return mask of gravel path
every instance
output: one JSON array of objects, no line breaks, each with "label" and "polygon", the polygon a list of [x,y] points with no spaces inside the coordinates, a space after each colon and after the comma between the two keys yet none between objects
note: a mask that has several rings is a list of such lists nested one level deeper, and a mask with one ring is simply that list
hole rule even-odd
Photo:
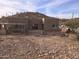
[{"label": "gravel path", "polygon": [[77,38],[70,37],[66,37],[52,36],[0,36],[0,59],[79,59],[79,41],[77,40],[75,39]]}]

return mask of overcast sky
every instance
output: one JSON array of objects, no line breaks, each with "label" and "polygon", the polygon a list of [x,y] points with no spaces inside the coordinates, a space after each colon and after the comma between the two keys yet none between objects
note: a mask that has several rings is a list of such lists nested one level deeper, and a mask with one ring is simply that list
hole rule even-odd
[{"label": "overcast sky", "polygon": [[31,12],[29,11],[34,12],[39,12],[45,14],[49,16],[61,18],[71,18],[72,17],[72,13],[74,13],[74,17],[79,17],[79,0],[0,0],[0,18],[2,16],[6,16],[7,14],[7,16],[12,14],[16,14],[18,12],[23,12],[27,11],[26,12],[28,11]]}]

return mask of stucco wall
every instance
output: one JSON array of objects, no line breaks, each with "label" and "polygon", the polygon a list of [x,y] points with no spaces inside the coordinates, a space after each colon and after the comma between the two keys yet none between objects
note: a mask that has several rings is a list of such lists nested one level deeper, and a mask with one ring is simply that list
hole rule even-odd
[{"label": "stucco wall", "polygon": [[44,25],[44,30],[50,31],[57,30],[58,30],[59,22],[58,20],[48,19],[46,19]]},{"label": "stucco wall", "polygon": [[38,24],[38,29],[41,30],[42,30],[42,20],[40,19],[29,19],[29,21],[28,25],[30,30],[33,30],[32,26],[35,24]]}]

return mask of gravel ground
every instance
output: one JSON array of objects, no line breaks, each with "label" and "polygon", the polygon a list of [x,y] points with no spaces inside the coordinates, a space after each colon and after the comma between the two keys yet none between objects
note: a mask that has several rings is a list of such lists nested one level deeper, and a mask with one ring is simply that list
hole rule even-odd
[{"label": "gravel ground", "polygon": [[0,36],[0,59],[79,59],[79,42],[74,35],[71,35],[68,37],[52,36],[22,36],[20,35],[14,36],[8,35],[10,36]]}]

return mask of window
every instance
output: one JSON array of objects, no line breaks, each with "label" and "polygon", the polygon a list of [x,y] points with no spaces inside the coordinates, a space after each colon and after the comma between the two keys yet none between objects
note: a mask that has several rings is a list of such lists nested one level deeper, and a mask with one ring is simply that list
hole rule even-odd
[{"label": "window", "polygon": [[12,31],[16,33],[20,33],[23,32],[24,26],[25,25],[13,25],[11,29]]},{"label": "window", "polygon": [[33,24],[32,27],[32,29],[38,29],[38,24]]},{"label": "window", "polygon": [[21,25],[14,25],[14,28],[19,29],[21,29],[25,26]]},{"label": "window", "polygon": [[15,24],[15,28],[18,28],[20,26],[16,25]]},{"label": "window", "polygon": [[0,23],[0,28],[1,30],[2,26]]},{"label": "window", "polygon": [[54,25],[53,23],[52,27],[56,27],[55,23]]}]

